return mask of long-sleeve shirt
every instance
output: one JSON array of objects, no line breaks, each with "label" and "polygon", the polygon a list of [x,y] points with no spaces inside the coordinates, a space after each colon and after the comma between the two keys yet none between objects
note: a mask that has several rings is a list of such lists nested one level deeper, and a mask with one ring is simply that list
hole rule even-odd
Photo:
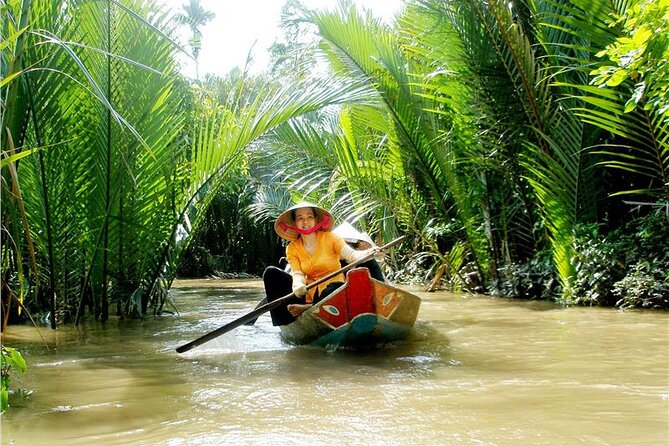
[{"label": "long-sleeve shirt", "polygon": [[[293,291],[301,286],[310,284],[341,268],[340,259],[346,260],[350,263],[367,255],[370,251],[356,251],[349,247],[343,239],[329,231],[316,231],[316,247],[313,254],[309,254],[304,246],[302,238],[290,242],[286,249],[286,256],[291,268],[291,273],[293,277]],[[321,292],[331,282],[337,281],[345,282],[344,274],[338,275],[321,284],[317,288]],[[306,303],[311,303],[316,292],[316,288],[312,288],[305,297]]]}]

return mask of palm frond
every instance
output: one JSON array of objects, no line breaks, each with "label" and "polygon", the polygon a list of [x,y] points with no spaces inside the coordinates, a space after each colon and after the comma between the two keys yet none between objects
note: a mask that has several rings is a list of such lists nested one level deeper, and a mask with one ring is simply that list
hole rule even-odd
[{"label": "palm frond", "polygon": [[[667,154],[667,120],[663,113],[642,107],[628,111],[629,94],[637,87],[629,80],[616,87],[603,85],[593,86],[593,78],[590,74],[608,62],[597,57],[597,53],[615,42],[621,35],[621,25],[614,23],[615,19],[624,15],[640,2],[633,0],[621,0],[614,2],[592,0],[590,5],[584,5],[573,2],[555,11],[553,16],[560,25],[560,31],[573,37],[575,41],[564,47],[572,51],[583,69],[578,81],[558,80],[555,85],[569,90],[577,102],[569,104],[582,121],[615,135],[620,138],[605,146],[594,144],[587,146],[595,154],[604,156],[600,164],[607,167],[624,169],[650,178],[650,185],[644,190],[635,187],[623,193],[643,193],[665,198],[669,197]],[[585,45],[584,36],[591,40]]]},{"label": "palm frond", "polygon": [[371,18],[359,15],[352,6],[341,4],[339,12],[324,12],[312,13],[308,18],[318,26],[323,43],[321,47],[331,64],[333,70],[343,76],[368,82],[377,93],[384,111],[389,115],[392,126],[387,133],[399,170],[405,172],[429,198],[433,210],[445,220],[455,217],[461,222],[471,252],[484,271],[487,256],[484,237],[479,231],[475,217],[467,211],[472,208],[464,203],[469,196],[456,173],[456,162],[450,147],[444,143],[443,134],[447,129],[442,120],[436,118],[430,111],[435,109],[433,98],[426,94],[421,84],[415,81],[412,62],[402,50],[401,42],[396,35]]}]

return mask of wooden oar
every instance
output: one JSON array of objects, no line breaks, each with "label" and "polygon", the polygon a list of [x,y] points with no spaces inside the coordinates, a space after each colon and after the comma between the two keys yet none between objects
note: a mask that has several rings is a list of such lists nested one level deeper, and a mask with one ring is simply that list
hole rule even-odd
[{"label": "wooden oar", "polygon": [[[224,334],[242,325],[279,306],[289,300],[296,296],[292,293],[265,304],[258,307],[249,313],[224,325],[213,331],[175,349],[178,353],[182,353]],[[311,289],[337,276],[338,274],[346,272],[360,264],[370,260],[380,251],[385,250],[401,242],[406,236],[402,236],[385,245],[377,248],[372,252],[364,257],[343,267],[340,269],[308,285],[307,290]]]}]

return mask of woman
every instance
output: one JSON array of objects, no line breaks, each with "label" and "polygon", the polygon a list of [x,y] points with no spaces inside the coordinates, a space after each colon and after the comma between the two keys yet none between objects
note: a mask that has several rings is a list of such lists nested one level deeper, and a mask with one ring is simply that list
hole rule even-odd
[{"label": "woman", "polygon": [[268,301],[272,301],[293,292],[296,296],[285,305],[271,311],[273,325],[287,325],[313,304],[321,300],[343,284],[345,280],[344,275],[340,274],[307,291],[306,286],[341,268],[339,259],[343,259],[350,263],[369,255],[374,250],[357,251],[352,248],[340,237],[330,232],[334,225],[334,220],[329,212],[311,203],[302,202],[291,207],[280,215],[274,225],[275,230],[279,236],[290,242],[286,248],[286,256],[291,268],[290,273],[275,267],[268,267],[263,275],[263,279]]}]

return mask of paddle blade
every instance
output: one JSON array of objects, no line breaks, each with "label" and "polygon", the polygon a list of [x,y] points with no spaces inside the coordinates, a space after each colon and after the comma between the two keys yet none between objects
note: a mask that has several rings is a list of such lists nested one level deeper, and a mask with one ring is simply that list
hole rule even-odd
[{"label": "paddle blade", "polygon": [[[265,297],[256,305],[255,309],[257,309],[266,304],[267,304],[267,297]],[[244,323],[244,325],[254,325],[258,318],[257,317]]]},{"label": "paddle blade", "polygon": [[207,342],[228,332],[252,320],[256,319],[261,315],[275,308],[290,299],[294,297],[294,294],[290,294],[258,307],[249,313],[222,326],[217,329],[181,346],[177,347],[176,351],[179,353],[185,352],[197,346]]}]

